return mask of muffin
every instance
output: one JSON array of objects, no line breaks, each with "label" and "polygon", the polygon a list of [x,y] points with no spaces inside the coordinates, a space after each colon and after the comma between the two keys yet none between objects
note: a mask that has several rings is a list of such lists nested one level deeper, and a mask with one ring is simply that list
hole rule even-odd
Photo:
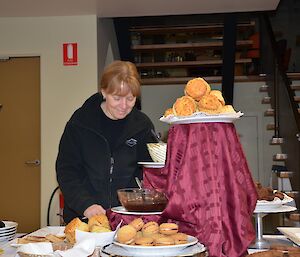
[{"label": "muffin", "polygon": [[221,102],[218,99],[215,95],[210,95],[210,94],[202,97],[201,99],[198,103],[198,107],[199,111],[211,114],[215,114],[220,113],[220,110],[222,106]]},{"label": "muffin", "polygon": [[168,108],[165,112],[163,116],[166,117],[170,115],[173,115],[173,109],[172,108]]},{"label": "muffin", "polygon": [[225,105],[225,101],[222,95],[222,92],[218,90],[211,90],[209,94],[212,95],[216,96],[220,102],[223,106]]},{"label": "muffin", "polygon": [[179,98],[178,98],[173,105],[173,111],[174,115],[179,116],[189,116],[196,112],[197,110],[197,105],[194,99],[188,96],[183,96]]},{"label": "muffin", "polygon": [[224,105],[226,106],[222,106],[220,109],[220,113],[236,113],[236,112],[233,107],[232,105]]},{"label": "muffin", "polygon": [[194,100],[199,101],[204,95],[208,94],[211,90],[210,86],[209,85],[204,79],[200,78],[196,78],[189,81],[188,82],[185,87],[184,91],[185,95],[192,97]]}]

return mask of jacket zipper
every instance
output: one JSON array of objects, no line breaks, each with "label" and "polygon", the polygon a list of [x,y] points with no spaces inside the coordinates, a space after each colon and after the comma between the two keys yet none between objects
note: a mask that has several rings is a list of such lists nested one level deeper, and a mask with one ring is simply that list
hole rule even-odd
[{"label": "jacket zipper", "polygon": [[110,182],[109,189],[109,206],[111,209],[112,205],[112,177],[114,165],[114,159],[111,155],[110,160],[110,175],[109,184]]}]

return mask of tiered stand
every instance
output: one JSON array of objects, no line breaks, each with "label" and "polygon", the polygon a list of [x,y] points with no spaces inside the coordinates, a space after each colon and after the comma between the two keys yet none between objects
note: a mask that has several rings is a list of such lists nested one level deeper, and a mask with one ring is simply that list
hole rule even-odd
[{"label": "tiered stand", "polygon": [[266,209],[260,208],[258,211],[257,208],[254,212],[255,223],[256,231],[256,238],[255,242],[248,248],[257,249],[269,249],[270,245],[269,241],[263,238],[263,217],[264,217],[270,213],[281,213],[295,211],[296,207],[291,206],[287,205],[283,205],[276,208],[264,208]]}]

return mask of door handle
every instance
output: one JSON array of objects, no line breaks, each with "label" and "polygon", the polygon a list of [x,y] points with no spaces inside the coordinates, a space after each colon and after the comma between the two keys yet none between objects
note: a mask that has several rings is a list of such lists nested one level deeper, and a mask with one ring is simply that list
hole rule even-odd
[{"label": "door handle", "polygon": [[39,161],[41,160],[29,160],[24,162],[26,163],[24,164],[31,165],[39,166],[41,162]]}]

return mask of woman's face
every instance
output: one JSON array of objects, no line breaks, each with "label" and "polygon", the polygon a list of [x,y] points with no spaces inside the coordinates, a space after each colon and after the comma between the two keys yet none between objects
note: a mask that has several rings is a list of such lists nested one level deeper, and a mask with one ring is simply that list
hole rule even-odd
[{"label": "woman's face", "polygon": [[130,113],[134,106],[136,101],[136,97],[132,95],[130,89],[126,95],[118,95],[114,93],[107,93],[103,90],[101,90],[102,95],[103,95],[106,100],[103,105],[103,110],[106,115],[110,118],[114,120],[122,119],[124,118]]}]

